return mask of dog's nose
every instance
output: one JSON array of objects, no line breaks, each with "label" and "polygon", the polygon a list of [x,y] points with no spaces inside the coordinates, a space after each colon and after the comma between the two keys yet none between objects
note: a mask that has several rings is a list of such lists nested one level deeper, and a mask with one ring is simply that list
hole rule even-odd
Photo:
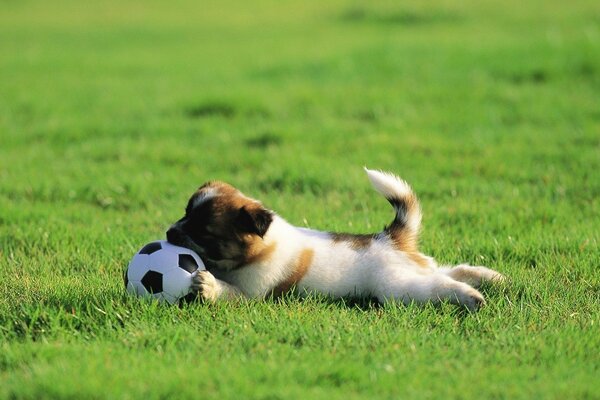
[{"label": "dog's nose", "polygon": [[176,228],[172,227],[168,229],[166,233],[167,241],[175,245],[177,245],[180,241],[181,243],[182,234],[180,230]]}]

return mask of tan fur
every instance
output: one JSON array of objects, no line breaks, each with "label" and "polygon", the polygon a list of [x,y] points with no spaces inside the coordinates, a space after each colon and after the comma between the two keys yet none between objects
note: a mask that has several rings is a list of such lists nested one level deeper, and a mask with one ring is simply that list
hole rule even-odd
[{"label": "tan fur", "polygon": [[279,284],[273,291],[273,296],[279,296],[287,292],[298,282],[305,276],[312,262],[314,255],[314,250],[310,248],[305,248],[307,249],[302,250],[298,257],[298,258],[290,276],[284,281]]},{"label": "tan fur", "polygon": [[[398,229],[396,228],[392,230],[390,226],[387,231],[393,243],[394,248],[406,253],[409,258],[420,266],[424,267],[428,267],[429,263],[427,258],[422,255],[418,250],[418,231],[402,228]],[[404,199],[406,206],[410,213],[419,208],[418,200],[414,194]]]},{"label": "tan fur", "polygon": [[[394,229],[389,229],[388,231],[396,248],[399,250],[407,252],[417,252],[418,236],[418,232],[409,229],[399,228],[401,229],[396,228]],[[418,209],[419,205],[416,196],[412,195],[412,196],[405,198],[404,201],[409,212]]]},{"label": "tan fur", "polygon": [[395,248],[403,252],[413,261],[422,267],[428,267],[429,263],[427,258],[422,255],[418,250],[418,237],[405,230],[396,230],[389,233]]},{"label": "tan fur", "polygon": [[373,235],[348,234],[342,233],[330,233],[333,243],[345,242],[353,249],[357,250],[366,248],[370,245],[373,239]]},{"label": "tan fur", "polygon": [[398,250],[406,252],[417,252],[417,241],[415,236],[410,234],[404,230],[394,230],[390,232],[390,238],[391,238],[395,248]]},{"label": "tan fur", "polygon": [[249,264],[257,262],[263,262],[268,261],[275,251],[277,247],[277,243],[273,242],[267,246],[262,240],[253,240],[251,244],[248,247],[246,254],[246,264]]},{"label": "tan fur", "polygon": [[420,266],[426,268],[430,266],[430,264],[429,260],[420,253],[418,252],[406,252],[407,256],[413,261]]}]

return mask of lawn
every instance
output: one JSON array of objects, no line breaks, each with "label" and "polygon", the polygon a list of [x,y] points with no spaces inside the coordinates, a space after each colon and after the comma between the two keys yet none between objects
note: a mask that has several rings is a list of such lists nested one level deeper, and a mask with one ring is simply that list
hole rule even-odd
[{"label": "lawn", "polygon": [[[0,369],[0,398],[197,398],[204,399],[525,398],[600,398],[600,3],[589,1],[340,2],[250,1],[51,1],[0,2]],[[446,264],[468,263],[488,265],[510,277],[506,285],[486,288],[487,306],[473,315],[446,304],[440,307],[395,306],[320,298],[253,301],[235,304],[168,306],[125,296],[121,273],[136,250],[149,241],[162,238],[167,227],[182,215],[188,196],[205,180],[220,179],[230,182],[299,226],[349,232],[376,232],[392,219],[392,209],[370,186],[362,166],[395,172],[412,184],[424,208],[421,249]]]}]

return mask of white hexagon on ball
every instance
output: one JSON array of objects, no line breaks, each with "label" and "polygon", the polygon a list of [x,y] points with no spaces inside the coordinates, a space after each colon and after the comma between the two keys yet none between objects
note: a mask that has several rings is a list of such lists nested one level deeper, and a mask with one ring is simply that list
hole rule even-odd
[{"label": "white hexagon on ball", "polygon": [[196,253],[189,249],[173,245],[165,241],[157,241],[146,244],[132,259],[125,272],[125,286],[128,293],[144,297],[152,297],[160,301],[165,301],[172,304],[191,294],[191,283],[193,275],[199,270],[204,270],[205,266],[200,258]]}]

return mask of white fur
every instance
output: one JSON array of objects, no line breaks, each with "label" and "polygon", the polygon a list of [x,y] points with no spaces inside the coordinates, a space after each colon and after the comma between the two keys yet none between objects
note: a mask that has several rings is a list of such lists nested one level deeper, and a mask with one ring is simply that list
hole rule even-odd
[{"label": "white fur", "polygon": [[[484,303],[483,296],[469,284],[477,286],[484,280],[498,281],[504,278],[498,273],[483,267],[459,266],[455,268],[439,268],[433,259],[426,257],[430,264],[425,267],[416,263],[409,255],[396,249],[385,234],[377,234],[368,247],[354,248],[347,241],[334,241],[329,233],[293,226],[276,214],[264,238],[266,244],[275,243],[276,248],[271,257],[263,261],[248,265],[233,271],[216,273],[217,280],[211,281],[210,285],[221,285],[219,279],[223,281],[223,287],[209,290],[212,296],[216,293],[233,293],[226,288],[231,285],[248,297],[260,298],[265,296],[291,275],[303,251],[312,250],[313,258],[307,273],[295,284],[302,294],[315,292],[337,297],[347,296],[374,297],[382,302],[395,301],[407,304],[413,301],[417,303],[447,301],[474,309]],[[383,196],[413,195],[409,185],[391,174],[366,170],[374,186]]]},{"label": "white fur", "polygon": [[[390,173],[379,171],[371,170],[364,168],[374,188],[387,199],[396,197],[397,198],[406,198],[414,196],[413,192],[409,184],[400,178]],[[417,206],[408,217],[407,221],[407,228],[417,232],[419,229],[421,221],[421,212],[419,207]]]},{"label": "white fur", "polygon": [[405,196],[412,195],[412,190],[409,184],[393,174],[381,171],[371,170],[364,168],[374,188],[386,198],[398,195]]},{"label": "white fur", "polygon": [[218,191],[214,188],[205,188],[194,200],[193,205],[192,205],[194,208],[199,206],[203,203],[207,201],[207,200],[215,197],[218,195]]}]

